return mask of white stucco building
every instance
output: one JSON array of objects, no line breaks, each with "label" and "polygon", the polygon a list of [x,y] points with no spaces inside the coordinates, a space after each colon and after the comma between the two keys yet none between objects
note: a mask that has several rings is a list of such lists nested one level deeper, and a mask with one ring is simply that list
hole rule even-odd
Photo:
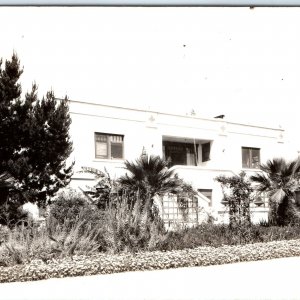
[{"label": "white stucco building", "polygon": [[[123,160],[134,160],[139,157],[144,149],[147,153],[169,158],[178,175],[194,186],[199,192],[201,205],[206,205],[218,212],[223,211],[222,198],[222,191],[219,183],[214,180],[217,175],[224,174],[231,175],[240,173],[243,169],[246,173],[256,172],[259,164],[274,157],[283,156],[296,156],[298,151],[289,149],[285,142],[283,129],[258,126],[231,122],[221,118],[201,118],[194,115],[181,115],[97,104],[70,100],[70,110],[72,123],[70,131],[74,149],[72,157],[75,161],[75,172],[72,182],[73,187],[82,187],[93,184],[89,175],[76,173],[83,166],[92,167],[102,170],[106,168],[112,177],[117,177],[125,172],[123,165]],[[259,220],[267,212],[263,204],[261,208],[254,208],[257,212],[255,219]]]}]

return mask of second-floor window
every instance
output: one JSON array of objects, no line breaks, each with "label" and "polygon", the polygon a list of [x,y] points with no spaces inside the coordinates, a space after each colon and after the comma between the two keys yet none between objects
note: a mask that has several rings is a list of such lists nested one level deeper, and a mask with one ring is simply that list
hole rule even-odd
[{"label": "second-floor window", "polygon": [[210,142],[206,143],[205,143],[201,145],[202,149],[202,162],[206,162],[210,160]]},{"label": "second-floor window", "polygon": [[260,150],[259,148],[243,147],[242,148],[242,167],[245,168],[259,168],[260,164]]},{"label": "second-floor window", "polygon": [[101,159],[123,159],[123,142],[124,136],[122,135],[118,135],[102,133],[95,133],[95,157]]},{"label": "second-floor window", "polygon": [[170,161],[170,166],[179,165],[197,165],[197,161],[198,146],[197,144],[185,143],[175,142],[163,141],[163,154],[165,159],[169,159]]}]

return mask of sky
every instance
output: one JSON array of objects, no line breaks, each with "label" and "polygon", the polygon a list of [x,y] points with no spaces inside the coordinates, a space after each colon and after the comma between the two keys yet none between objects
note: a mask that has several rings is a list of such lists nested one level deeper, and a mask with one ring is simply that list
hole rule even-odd
[{"label": "sky", "polygon": [[226,120],[276,127],[281,126],[286,130],[286,139],[300,146],[300,139],[298,133],[300,127],[299,108],[300,84],[300,8],[240,7],[105,7],[0,7],[0,56],[7,60],[14,50],[18,55],[24,70],[21,81],[24,92],[30,90],[33,80],[38,84],[40,97],[52,88],[58,98],[67,95],[70,99],[129,107],[186,114],[194,110],[199,117],[213,117],[224,113]]}]

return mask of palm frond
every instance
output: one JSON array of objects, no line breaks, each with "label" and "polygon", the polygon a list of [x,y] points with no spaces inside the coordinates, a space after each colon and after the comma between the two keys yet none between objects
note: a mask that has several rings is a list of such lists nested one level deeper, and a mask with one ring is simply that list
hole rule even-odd
[{"label": "palm frond", "polygon": [[81,169],[83,170],[77,172],[80,173],[88,173],[93,175],[97,178],[105,177],[105,173],[100,170],[95,168],[82,166]]},{"label": "palm frond", "polygon": [[285,191],[282,189],[276,189],[278,190],[273,190],[270,194],[270,196],[271,200],[277,203],[281,203],[286,196],[287,195]]},{"label": "palm frond", "polygon": [[168,167],[168,161],[165,160],[158,156],[156,156],[144,154],[133,162],[125,161],[125,168],[129,172],[119,178],[119,183],[127,188],[132,188],[138,190],[142,193],[150,192],[152,198],[156,194],[164,194],[169,192],[174,193],[178,192],[180,189],[180,185],[182,185],[183,181],[178,180],[174,170],[170,170]]},{"label": "palm frond", "polygon": [[296,190],[299,186],[297,178],[299,179],[300,165],[299,159],[288,161],[283,158],[274,158],[268,161],[260,167],[263,172],[261,173],[257,173],[249,178],[256,184],[256,190],[263,192],[268,192],[270,196],[270,201],[281,202],[289,194]]},{"label": "palm frond", "polygon": [[299,157],[295,160],[294,171],[293,169],[294,173],[295,178],[299,179],[300,177],[300,157]]},{"label": "palm frond", "polygon": [[269,190],[272,185],[271,181],[270,181],[269,177],[268,177],[263,173],[257,173],[254,175],[250,176],[250,180],[256,184],[256,190],[263,192]]}]

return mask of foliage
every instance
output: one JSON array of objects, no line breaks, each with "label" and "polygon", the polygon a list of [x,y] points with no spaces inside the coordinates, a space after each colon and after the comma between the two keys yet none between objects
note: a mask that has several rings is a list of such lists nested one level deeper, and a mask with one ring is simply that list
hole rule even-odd
[{"label": "foliage", "polygon": [[282,158],[274,158],[273,160],[269,160],[260,166],[261,172],[254,175],[250,178],[256,185],[256,190],[260,192],[267,192],[269,199],[270,212],[269,215],[269,223],[276,225],[286,225],[292,223],[299,223],[300,219],[300,215],[295,203],[295,191],[299,189],[300,169],[300,163],[299,159],[294,160],[289,162]]},{"label": "foliage", "polygon": [[[87,219],[87,215],[80,215],[77,221],[70,227],[70,224],[67,222],[61,225],[55,225],[55,220],[51,219],[51,217],[47,220],[48,222],[46,229],[47,229],[48,236],[52,242],[51,244],[53,248],[52,251],[58,253],[58,257],[66,257],[71,256],[76,254],[79,255],[89,255],[93,253],[97,253],[99,250],[103,250],[103,246],[100,241],[102,237],[103,233],[103,228],[100,222],[95,223],[91,222]],[[48,224],[54,221],[54,224]]]},{"label": "foliage", "polygon": [[194,197],[197,193],[190,184],[186,183],[167,167],[168,162],[162,159],[158,156],[152,156],[148,157],[145,153],[141,157],[134,162],[125,161],[125,168],[130,171],[130,175],[126,174],[117,180],[113,180],[105,168],[104,172],[95,168],[83,167],[81,172],[93,174],[97,181],[96,185],[92,187],[87,187],[90,189],[84,192],[95,205],[100,209],[105,210],[109,205],[114,206],[118,205],[118,199],[125,199],[133,202],[127,203],[134,207],[136,199],[141,199],[140,209],[147,207],[151,215],[152,210],[154,207],[154,196],[162,196],[169,193],[178,195],[178,201],[184,200],[188,197]]},{"label": "foliage", "polygon": [[128,195],[124,193],[119,196],[113,195],[109,195],[109,204],[103,208],[97,209],[94,204],[91,204],[78,193],[73,192],[71,193],[61,193],[56,201],[52,205],[50,213],[50,217],[56,220],[60,225],[64,225],[67,228],[74,226],[81,220],[97,228],[104,228],[100,248],[103,250],[115,253],[125,251],[133,252],[145,249],[152,249],[162,239],[165,232],[163,224],[154,206],[150,212],[146,207],[142,207],[142,200],[138,197],[136,200],[128,199],[136,195]]},{"label": "foliage", "polygon": [[[1,60],[0,66],[0,174],[9,173],[13,178],[13,185],[9,187],[9,192],[20,197],[20,203],[38,201],[39,205],[44,205],[48,199],[54,195],[60,188],[65,186],[69,183],[72,172],[72,166],[66,167],[66,160],[69,156],[72,150],[72,145],[68,132],[71,121],[68,109],[67,97],[58,103],[52,91],[48,92],[41,100],[38,99],[37,90],[37,85],[33,83],[32,90],[25,95],[25,99],[21,101],[21,86],[18,82],[23,71],[20,67],[20,63],[16,54],[13,54],[11,60],[6,61],[3,69]],[[7,198],[2,195],[0,201],[4,202]]]},{"label": "foliage", "polygon": [[125,251],[128,252],[136,252],[142,250],[150,250],[154,249],[160,241],[165,239],[166,233],[163,223],[160,218],[157,211],[150,213],[146,206],[142,207],[141,198],[136,199],[136,201],[128,200],[126,195],[123,195],[116,203],[116,205],[109,205],[106,211],[106,228],[104,236],[109,252],[117,253]]},{"label": "foliage", "polygon": [[24,212],[22,208],[22,206],[20,206],[19,198],[18,197],[14,197],[12,196],[9,201],[7,199],[4,203],[0,204],[0,223],[1,225],[5,225],[11,227],[15,226],[18,223],[22,221],[26,222],[28,218],[28,213]]},{"label": "foliage", "polygon": [[89,221],[89,223],[93,222],[97,222],[101,215],[99,211],[93,205],[89,204],[86,198],[81,194],[73,190],[70,190],[59,193],[56,200],[52,204],[50,208],[50,217],[55,219],[59,225],[65,224],[65,226],[70,227],[74,226],[78,221],[80,219]]},{"label": "foliage", "polygon": [[[149,250],[154,249],[167,236],[164,227],[156,213],[152,214],[150,218],[148,211],[142,211],[138,206],[142,202],[136,201],[133,207],[128,206],[129,201],[122,198],[116,205],[107,207],[104,211],[96,209],[77,194],[61,194],[59,198],[54,203],[46,222],[43,226],[38,226],[33,223],[19,225],[1,232],[3,237],[2,246],[0,244],[0,264],[6,266],[10,265],[27,263],[35,259],[40,259],[44,261],[75,255],[87,255],[101,251],[112,253],[129,252],[136,252],[142,250]],[[152,216],[156,216],[155,220]]]},{"label": "foliage", "polygon": [[252,189],[251,184],[246,178],[245,172],[241,172],[240,174],[228,177],[221,175],[215,178],[215,180],[222,184],[221,185],[223,190],[223,201],[225,205],[229,207],[229,221],[231,227],[238,227],[252,224],[251,223],[250,207]]},{"label": "foliage", "polygon": [[98,227],[86,226],[85,220],[80,220],[70,227],[65,224],[60,225],[51,218],[48,222],[47,226],[41,227],[34,224],[30,224],[17,226],[6,233],[5,240],[2,241],[2,246],[0,249],[0,265],[8,266],[11,265],[28,263],[36,258],[44,261],[75,255],[90,255],[93,253],[97,253],[101,248],[100,237],[102,233],[102,228]]},{"label": "foliage", "polygon": [[296,226],[279,227],[277,226],[262,226],[260,225],[244,226],[233,228],[225,224],[201,224],[196,227],[190,228],[184,228],[180,230],[170,232],[164,241],[158,245],[157,244],[156,250],[164,251],[168,251],[184,249],[207,246],[216,247],[220,247],[224,245],[240,245],[254,243],[264,242],[264,243],[279,240],[300,239],[300,227]]},{"label": "foliage", "polygon": [[11,187],[15,184],[15,179],[7,172],[3,172],[5,173],[0,174],[0,187],[1,191],[7,189]]},{"label": "foliage", "polygon": [[[123,195],[114,205],[110,205],[104,210],[97,209],[76,193],[61,194],[57,200],[61,203],[47,218],[45,223],[42,227],[32,223],[17,225],[11,228],[0,226],[0,233],[2,238],[0,245],[0,266],[8,267],[17,264],[21,265],[25,264],[36,268],[36,261],[45,266],[54,264],[61,259],[73,260],[79,255],[91,256],[92,261],[94,256],[98,256],[98,252],[113,253],[118,253],[119,257],[123,257],[123,253],[127,253],[125,257],[130,257],[129,253],[135,253],[135,258],[151,255],[144,251],[153,251],[155,258],[157,253],[164,255],[162,251],[171,251],[170,254],[183,248],[185,253],[190,253],[188,249],[201,249],[197,247],[209,247],[210,251],[202,250],[196,251],[201,259],[200,265],[205,262],[212,263],[221,263],[227,261],[219,260],[214,255],[207,257],[208,253],[213,253],[215,248],[222,249],[227,245],[241,245],[260,242],[270,242],[276,240],[300,238],[300,226],[273,227],[269,224],[234,227],[227,225],[202,224],[196,227],[182,229],[175,232],[167,232],[156,210],[151,215],[145,207],[141,208],[142,199],[131,200],[125,199],[130,195]],[[162,262],[161,268],[179,266],[184,257],[180,256],[171,264]],[[107,269],[102,266],[107,264],[102,261],[101,272],[119,271],[113,266]],[[66,270],[59,265],[54,266],[69,275],[70,268]],[[122,265],[120,270],[132,270]],[[257,257],[265,257],[262,251]],[[91,270],[99,270],[96,264]],[[3,271],[6,275],[1,278],[12,278]],[[244,260],[250,258],[241,254]],[[101,254],[101,257],[107,257],[107,254]],[[137,267],[133,259],[132,264]],[[62,214],[57,214],[60,209]]]},{"label": "foliage", "polygon": [[227,225],[202,224],[197,227],[181,229],[175,232],[165,232],[158,222],[144,225],[142,216],[130,219],[126,213],[128,206],[123,202],[120,212],[113,210],[109,212],[111,220],[103,219],[93,224],[87,224],[85,217],[80,218],[71,227],[66,223],[60,225],[55,219],[48,219],[45,227],[39,227],[34,224],[30,224],[26,226],[22,224],[12,229],[1,226],[0,266],[11,266],[17,264],[27,264],[34,260],[40,260],[47,262],[53,259],[67,258],[76,255],[93,255],[99,252],[114,253],[121,255],[128,252],[141,253],[148,250],[155,251],[173,251],[203,247],[221,248],[225,245],[243,245],[263,242],[268,243],[274,241],[300,239],[300,226],[289,226],[283,227],[254,225],[250,227],[245,227],[241,230],[234,230]]},{"label": "foliage", "polygon": [[146,154],[142,155],[134,162],[125,161],[125,167],[128,172],[129,170],[129,176],[127,173],[119,179],[119,182],[125,187],[139,191],[142,196],[148,194],[152,197],[156,194],[164,194],[168,192],[176,190],[178,187],[177,182],[173,179],[174,171],[168,169],[168,162],[164,160],[158,156],[149,156]]},{"label": "foliage", "polygon": [[142,252],[134,254],[119,254],[115,255],[103,254],[96,254],[89,256],[79,256],[77,255],[60,259],[52,259],[47,261],[37,260],[31,261],[29,264],[10,267],[0,267],[0,282],[27,281],[46,279],[58,277],[83,276],[87,276],[99,274],[109,274],[113,273],[135,271],[156,270],[185,267],[205,266],[226,264],[247,261],[253,261],[296,256],[300,255],[300,240],[291,240],[289,241],[280,241],[265,243],[249,244],[241,246],[222,246],[217,248],[211,247],[199,247],[192,249],[178,250],[162,252],[160,251],[146,252]]},{"label": "foliage", "polygon": [[119,194],[122,194],[122,190],[117,181],[111,179],[109,174],[106,169],[102,173],[102,171],[94,168],[88,167],[83,167],[81,172],[85,173],[89,173],[95,176],[95,180],[97,181],[96,185],[92,187],[87,187],[90,189],[84,192],[86,196],[88,196],[93,203],[100,209],[104,210],[112,201],[114,202]]},{"label": "foliage", "polygon": [[162,196],[169,193],[172,194],[178,194],[186,192],[194,194],[196,193],[191,186],[187,184],[175,174],[174,170],[169,170],[167,161],[158,156],[143,154],[134,162],[125,161],[125,167],[129,174],[127,173],[119,178],[119,182],[123,188],[138,195],[143,201],[143,205],[148,205],[148,208],[153,207],[153,199],[155,195]]}]

